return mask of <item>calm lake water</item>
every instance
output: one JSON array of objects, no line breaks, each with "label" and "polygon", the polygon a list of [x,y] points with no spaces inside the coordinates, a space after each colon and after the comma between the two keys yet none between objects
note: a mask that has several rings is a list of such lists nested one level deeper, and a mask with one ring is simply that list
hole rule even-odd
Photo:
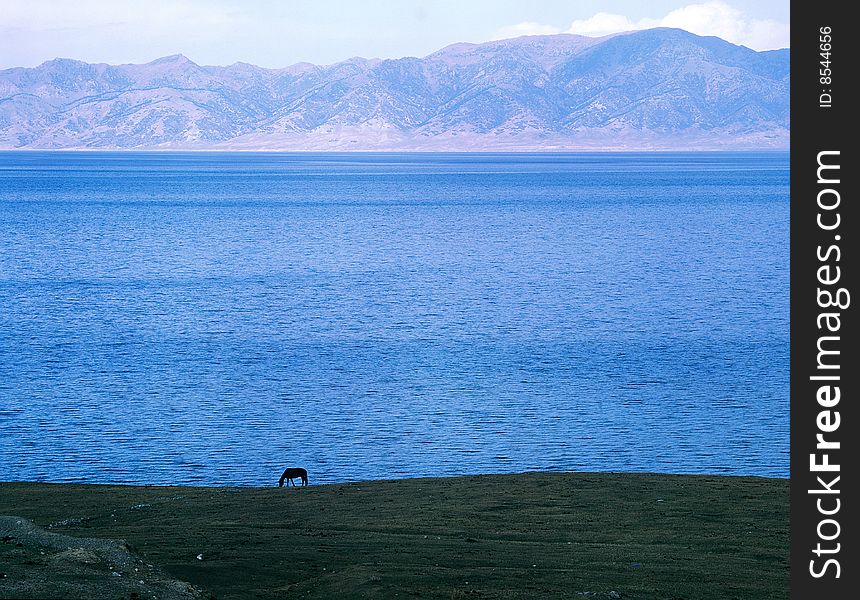
[{"label": "calm lake water", "polygon": [[313,482],[536,470],[641,471],[789,476],[789,165],[787,153],[569,154],[348,154],[24,153],[0,152],[0,480],[273,485],[285,465],[306,466]]}]

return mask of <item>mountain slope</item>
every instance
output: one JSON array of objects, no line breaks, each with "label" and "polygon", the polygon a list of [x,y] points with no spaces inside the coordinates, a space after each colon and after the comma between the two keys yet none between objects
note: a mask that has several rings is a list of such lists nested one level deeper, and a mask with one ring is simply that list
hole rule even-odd
[{"label": "mountain slope", "polygon": [[17,68],[0,71],[0,148],[146,148],[332,150],[468,150],[788,148],[789,131],[789,50],[757,52],[715,38],[701,37],[677,29],[654,29],[599,38],[569,35],[531,36],[482,44],[455,44],[425,57],[388,60],[355,58],[329,66],[301,64],[282,69],[266,69],[243,63],[222,67],[201,66],[178,54],[141,65],[105,65],[58,58],[31,69]]}]

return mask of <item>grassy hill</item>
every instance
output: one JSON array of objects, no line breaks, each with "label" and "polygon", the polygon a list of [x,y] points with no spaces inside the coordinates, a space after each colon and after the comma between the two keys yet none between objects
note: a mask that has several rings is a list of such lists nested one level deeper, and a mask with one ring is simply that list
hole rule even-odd
[{"label": "grassy hill", "polygon": [[[0,483],[0,514],[29,518],[48,532],[88,538],[124,539],[139,559],[220,599],[257,598],[360,598],[531,599],[618,598],[715,600],[789,598],[789,483],[786,479],[603,473],[532,473],[349,483],[284,489],[238,488],[146,487],[21,483]],[[45,549],[7,534],[0,545],[0,598],[9,597],[13,585],[26,592],[28,574],[40,570],[49,578],[59,571],[58,549]],[[153,592],[142,579],[140,590],[111,590],[111,584],[131,578],[92,561],[86,576],[92,578],[93,596],[152,598]],[[67,584],[57,580],[58,597]]]}]

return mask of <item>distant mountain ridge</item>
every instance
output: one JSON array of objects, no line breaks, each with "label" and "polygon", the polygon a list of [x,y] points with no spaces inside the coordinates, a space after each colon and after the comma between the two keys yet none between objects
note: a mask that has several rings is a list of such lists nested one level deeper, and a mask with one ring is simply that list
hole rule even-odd
[{"label": "distant mountain ridge", "polygon": [[571,35],[531,36],[479,44],[453,44],[423,58],[381,59],[356,58],[326,66],[301,63],[282,69],[267,69],[244,63],[223,67],[198,65],[179,54],[139,65],[92,64],[66,59],[53,59],[37,67],[0,70],[0,148],[88,149],[449,150],[600,150],[789,148],[789,49],[758,52],[712,37],[700,37],[682,30],[661,28],[596,38]]}]

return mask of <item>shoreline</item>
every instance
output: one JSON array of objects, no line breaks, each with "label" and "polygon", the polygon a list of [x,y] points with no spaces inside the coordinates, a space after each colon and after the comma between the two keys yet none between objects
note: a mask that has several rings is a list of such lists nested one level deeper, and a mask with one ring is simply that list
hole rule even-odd
[{"label": "shoreline", "polygon": [[[459,474],[449,475],[370,479],[342,480],[319,483],[310,482],[309,486],[320,488],[334,485],[389,483],[409,481],[414,482],[483,477],[524,477],[532,475],[597,475],[630,476],[682,477],[697,478],[718,478],[776,480],[790,481],[790,476],[691,472],[685,473],[670,473],[655,471],[536,471]],[[75,480],[64,481],[36,480],[0,480],[0,486],[24,484],[55,486],[126,487],[147,489],[170,488],[257,490],[263,490],[278,486],[276,476],[271,485],[183,483],[148,483],[106,482]]]},{"label": "shoreline", "polygon": [[617,155],[644,154],[754,154],[771,153],[790,154],[790,147],[710,148],[695,147],[691,148],[646,148],[612,149],[587,148],[514,150],[490,149],[460,150],[327,150],[299,150],[267,148],[90,148],[83,147],[63,148],[0,148],[0,152],[11,153],[54,153],[107,154],[268,154],[295,155],[396,155],[401,154],[421,156],[448,155],[512,155],[587,155],[594,154]]}]

